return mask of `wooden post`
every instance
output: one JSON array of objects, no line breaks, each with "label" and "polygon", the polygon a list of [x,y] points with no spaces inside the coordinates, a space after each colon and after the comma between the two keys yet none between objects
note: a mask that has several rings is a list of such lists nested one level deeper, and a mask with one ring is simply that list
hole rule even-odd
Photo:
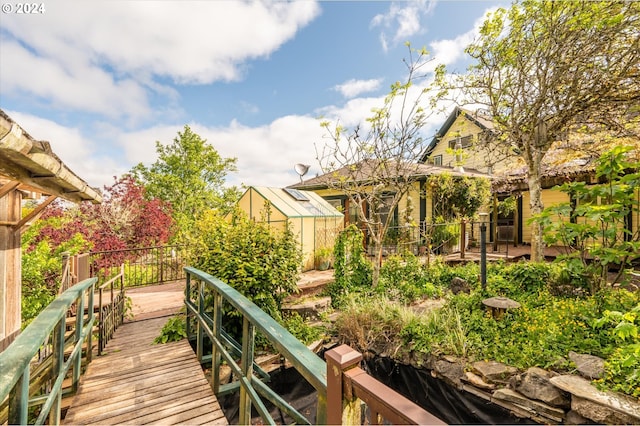
[{"label": "wooden post", "polygon": [[21,193],[16,189],[19,183],[11,182],[0,187],[0,265],[4,265],[0,269],[0,351],[7,347],[15,338],[19,334],[21,326],[21,270],[20,229],[14,226],[21,219]]},{"label": "wooden post", "polygon": [[342,345],[325,353],[325,357],[327,364],[327,424],[361,424],[360,401],[351,394],[344,394],[344,386],[343,372],[359,365],[363,355],[346,345]]},{"label": "wooden post", "polygon": [[[214,290],[213,322],[213,330],[214,340],[221,341],[222,313],[222,305],[223,299],[221,294],[216,290]],[[211,384],[214,394],[218,394],[220,386],[220,376],[221,354],[216,345],[215,342],[212,342],[212,371]]]},{"label": "wooden post", "polygon": [[[246,316],[243,320],[242,349],[241,367],[242,374],[246,379],[249,385],[251,385],[253,368],[254,354],[254,349],[255,329],[253,325]],[[251,423],[251,408],[252,402],[246,387],[241,385],[240,390],[239,417],[239,424],[247,425]]]}]

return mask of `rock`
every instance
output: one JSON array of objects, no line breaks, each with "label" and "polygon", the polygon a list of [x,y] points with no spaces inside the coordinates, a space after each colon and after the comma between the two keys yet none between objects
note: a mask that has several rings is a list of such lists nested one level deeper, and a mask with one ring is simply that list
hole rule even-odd
[{"label": "rock", "polygon": [[481,375],[486,380],[492,382],[506,385],[508,382],[510,377],[517,374],[518,370],[514,367],[510,366],[494,361],[479,361],[472,364],[474,371]]},{"label": "rock", "polygon": [[541,402],[530,400],[523,395],[510,389],[503,388],[496,390],[493,394],[494,398],[514,403],[527,408],[533,411],[539,415],[543,416],[555,422],[559,423],[563,421],[565,414],[564,410],[553,407],[550,406]]},{"label": "rock", "polygon": [[571,394],[571,408],[581,415],[598,423],[621,424],[640,424],[640,404],[625,397],[611,392],[604,392],[597,389],[587,380],[581,377],[572,375],[561,375],[548,379],[551,383],[562,390]]},{"label": "rock", "polygon": [[459,277],[455,277],[451,280],[450,287],[450,288],[454,295],[463,292],[470,295],[471,289],[467,281]]},{"label": "rock", "polygon": [[466,382],[475,387],[486,390],[491,390],[495,389],[495,385],[484,382],[481,377],[471,372],[467,371],[461,379],[462,381]]},{"label": "rock", "polygon": [[630,425],[634,424],[638,424],[638,419],[594,402],[589,400],[573,396],[571,403],[571,409],[581,415],[597,423],[604,424],[612,424],[621,425],[626,424]]},{"label": "rock", "polygon": [[282,310],[286,312],[296,312],[304,318],[320,319],[320,312],[327,311],[331,303],[331,297],[312,297],[310,298],[305,298],[301,300],[289,303],[283,304]]},{"label": "rock", "polygon": [[575,411],[571,410],[566,414],[564,424],[569,425],[577,425],[592,424],[590,420],[584,417]]},{"label": "rock", "polygon": [[435,361],[434,368],[432,371],[432,376],[434,371],[438,375],[436,376],[441,376],[447,381],[452,384],[457,388],[460,389],[462,386],[461,378],[464,376],[464,368],[463,364],[456,362],[451,362],[442,359]]},{"label": "rock", "polygon": [[524,374],[513,376],[510,382],[511,387],[515,390],[528,398],[541,401],[549,405],[557,407],[570,407],[570,401],[563,392],[549,382],[549,379],[556,374],[537,367],[531,367]]},{"label": "rock", "polygon": [[569,359],[575,364],[578,371],[582,376],[588,379],[597,379],[601,378],[604,372],[604,360],[596,356],[591,355],[581,354],[571,351],[569,354]]}]

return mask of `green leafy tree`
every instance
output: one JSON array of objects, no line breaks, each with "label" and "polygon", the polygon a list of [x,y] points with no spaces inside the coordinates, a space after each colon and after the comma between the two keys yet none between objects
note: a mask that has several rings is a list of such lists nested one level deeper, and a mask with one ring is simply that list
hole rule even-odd
[{"label": "green leafy tree", "polygon": [[[629,132],[628,120],[638,120],[637,107],[640,94],[640,2],[610,1],[571,1],[525,0],[513,4],[508,10],[500,9],[488,16],[481,29],[479,37],[465,50],[476,61],[460,82],[466,96],[465,102],[483,105],[492,113],[499,142],[521,156],[527,168],[531,212],[538,215],[543,209],[541,198],[541,166],[543,158],[553,143],[578,126],[590,129],[605,127],[614,131]],[[543,260],[542,224],[533,222],[532,227],[532,260]]]},{"label": "green leafy tree", "polygon": [[173,239],[180,242],[191,241],[194,237],[192,233],[196,222],[209,210],[214,210],[224,214],[230,211],[231,206],[236,202],[240,195],[237,187],[224,187],[227,174],[236,170],[236,158],[222,158],[215,148],[185,125],[184,129],[168,146],[156,141],[156,151],[159,157],[149,168],[141,163],[132,168],[132,174],[143,183],[148,197],[170,202],[178,230]]},{"label": "green leafy tree", "polygon": [[[331,178],[325,181],[329,188],[338,190],[348,196],[351,203],[359,209],[358,218],[366,228],[376,258],[372,278],[373,286],[377,285],[383,253],[383,242],[394,217],[393,212],[404,197],[423,174],[419,173],[419,162],[424,146],[422,130],[428,119],[435,111],[435,101],[437,93],[433,93],[434,86],[430,85],[420,88],[416,84],[428,77],[424,70],[431,60],[426,49],[416,50],[409,46],[409,59],[404,61],[407,67],[407,79],[393,83],[381,107],[372,110],[372,116],[362,125],[349,129],[339,124],[326,121],[321,123],[328,133],[331,142],[318,151],[317,157],[323,172]],[[439,81],[442,76],[442,68],[438,67],[434,80]]]},{"label": "green leafy tree", "polygon": [[490,185],[488,179],[478,178],[472,178],[464,176],[453,176],[449,174],[433,175],[427,179],[427,186],[434,208],[434,216],[439,216],[443,217],[445,221],[452,221],[464,218],[472,218],[477,212],[480,207],[488,202],[490,195]]},{"label": "green leafy tree", "polygon": [[638,259],[640,251],[640,227],[633,232],[629,218],[640,218],[640,163],[629,162],[625,156],[630,152],[630,147],[617,147],[600,157],[596,169],[596,177],[606,183],[591,185],[581,182],[567,183],[558,188],[571,196],[572,201],[548,207],[534,219],[543,227],[545,242],[549,244],[559,244],[565,247],[566,253],[559,257],[557,261],[566,262],[566,273],[571,274],[575,282],[590,286],[593,295],[606,284],[611,266],[615,266],[618,273],[613,281],[618,281],[628,269],[632,268],[632,262]]}]

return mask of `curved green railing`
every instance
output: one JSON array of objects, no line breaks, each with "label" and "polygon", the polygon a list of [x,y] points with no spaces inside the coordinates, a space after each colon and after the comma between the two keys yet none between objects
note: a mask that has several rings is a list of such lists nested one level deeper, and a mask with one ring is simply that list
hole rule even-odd
[{"label": "curved green railing", "polygon": [[[75,285],[67,290],[44,309],[0,356],[0,416],[5,411],[8,424],[26,424],[32,421],[29,417],[29,407],[40,406],[39,412],[33,410],[34,424],[43,424],[48,420],[48,424],[59,424],[63,383],[70,369],[72,368],[72,389],[76,389],[81,374],[83,342],[87,340],[86,360],[90,362],[92,342],[92,330],[95,318],[93,309],[88,309],[85,316],[85,307],[93,307],[94,288],[98,278],[89,278]],[[75,304],[77,313],[75,322],[67,324],[67,313],[70,307]],[[43,362],[38,362],[42,352],[51,350],[51,355]],[[67,333],[67,327],[75,328]]]},{"label": "curved green railing", "polygon": [[[254,345],[255,329],[259,330],[285,359],[318,391],[318,406],[314,423],[326,425],[327,379],[326,363],[271,317],[237,291],[213,276],[192,267],[185,267],[186,281],[187,332],[191,335],[191,320],[196,319],[196,351],[199,361],[203,362],[204,340],[205,333],[212,342],[212,386],[215,394],[220,395],[240,388],[239,424],[250,424],[252,405],[267,424],[276,424],[263,403],[261,396],[269,401],[293,418],[298,425],[312,423],[274,392],[261,379],[269,378],[254,362]],[[238,344],[224,332],[222,325],[222,306],[223,300],[233,306],[243,317],[242,343]],[[221,387],[218,367],[223,359],[230,366],[238,381]],[[205,307],[205,297],[213,296],[213,304]],[[240,357],[240,366],[235,360]]]}]

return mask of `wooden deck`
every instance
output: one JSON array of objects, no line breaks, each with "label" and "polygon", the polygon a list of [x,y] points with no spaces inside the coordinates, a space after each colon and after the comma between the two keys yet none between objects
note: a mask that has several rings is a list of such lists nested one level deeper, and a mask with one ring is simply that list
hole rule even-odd
[{"label": "wooden deck", "polygon": [[166,291],[170,293],[181,292],[179,283],[166,287],[158,286],[137,290],[133,300],[134,320],[121,326],[107,345],[103,356],[94,358],[82,379],[80,387],[64,420],[65,424],[83,425],[90,424],[228,424],[226,419],[208,383],[192,349],[186,340],[162,345],[152,343],[169,317],[160,316],[178,310],[180,306],[156,305],[156,297],[145,297],[146,292],[156,294]]}]

